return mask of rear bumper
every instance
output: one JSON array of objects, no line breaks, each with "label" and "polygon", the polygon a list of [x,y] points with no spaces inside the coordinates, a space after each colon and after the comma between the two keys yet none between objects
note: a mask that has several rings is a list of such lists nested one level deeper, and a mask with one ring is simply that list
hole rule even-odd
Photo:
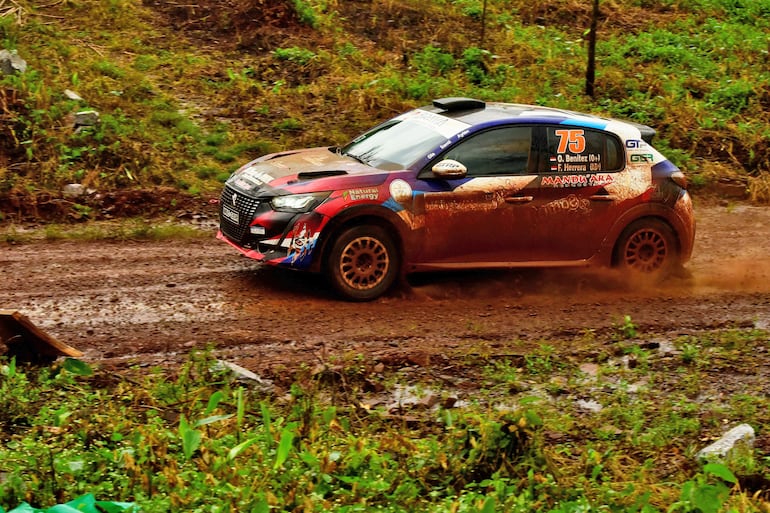
[{"label": "rear bumper", "polygon": [[674,211],[676,220],[674,227],[678,234],[680,246],[680,255],[681,263],[685,263],[690,260],[693,251],[696,229],[696,224],[691,196],[685,189],[677,201],[674,207]]}]

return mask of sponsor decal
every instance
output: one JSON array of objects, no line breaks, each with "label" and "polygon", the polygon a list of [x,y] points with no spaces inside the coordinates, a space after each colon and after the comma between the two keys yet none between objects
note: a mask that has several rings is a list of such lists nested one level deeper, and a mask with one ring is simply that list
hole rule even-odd
[{"label": "sponsor decal", "polygon": [[312,156],[308,155],[303,157],[303,160],[315,166],[320,166],[326,163],[329,159],[324,156],[320,156],[314,155]]},{"label": "sponsor decal", "polygon": [[569,196],[547,203],[540,208],[547,214],[555,214],[561,212],[583,213],[588,211],[590,207],[590,203],[588,199],[584,198],[580,198],[574,194],[570,194]]},{"label": "sponsor decal", "polygon": [[259,169],[258,165],[256,166],[250,167],[243,171],[242,175],[246,178],[259,184],[265,184],[271,182],[274,178],[268,173],[264,171]]},{"label": "sponsor decal", "polygon": [[630,157],[630,162],[635,163],[644,162],[649,163],[653,162],[653,155],[651,154],[631,154]]},{"label": "sponsor decal", "polygon": [[541,187],[549,187],[558,188],[572,187],[603,186],[613,183],[614,179],[613,175],[604,173],[598,174],[577,174],[563,175],[543,176],[541,182]]},{"label": "sponsor decal", "polygon": [[347,201],[362,201],[369,200],[374,201],[378,200],[379,196],[379,192],[377,188],[361,188],[355,189],[347,190],[343,192],[343,198]]},{"label": "sponsor decal", "polygon": [[399,116],[403,120],[408,120],[430,128],[448,139],[454,136],[462,131],[467,129],[469,125],[460,121],[437,114],[419,109],[417,109]]},{"label": "sponsor decal", "polygon": [[491,193],[488,198],[483,199],[472,197],[438,198],[430,198],[426,200],[425,207],[426,212],[449,212],[453,214],[461,214],[467,212],[487,212],[496,210],[502,201],[497,198],[502,196],[498,193],[497,195]]},{"label": "sponsor decal", "polygon": [[237,177],[234,182],[234,185],[244,190],[250,190],[256,186],[256,184],[246,179],[241,177]]},{"label": "sponsor decal", "polygon": [[389,187],[390,194],[396,201],[400,203],[404,203],[411,200],[412,196],[412,189],[410,185],[405,181],[401,179],[397,179],[392,181]]},{"label": "sponsor decal", "polygon": [[625,141],[625,144],[626,148],[633,149],[644,149],[649,147],[647,143],[642,140],[630,139]]},{"label": "sponsor decal", "polygon": [[294,232],[295,234],[291,243],[288,255],[291,265],[298,261],[302,262],[310,253],[315,246],[318,238],[318,233],[313,233],[306,223],[301,223],[294,227]]}]

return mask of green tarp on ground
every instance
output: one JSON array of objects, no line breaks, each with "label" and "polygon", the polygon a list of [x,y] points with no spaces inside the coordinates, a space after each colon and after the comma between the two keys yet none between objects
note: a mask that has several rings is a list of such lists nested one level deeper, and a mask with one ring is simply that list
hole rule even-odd
[{"label": "green tarp on ground", "polygon": [[[107,513],[138,512],[132,503],[113,502],[105,501],[97,501],[93,494],[86,494],[67,503],[56,505],[46,509],[35,508],[24,502],[19,506],[7,512],[8,513]],[[0,513],[7,513],[1,506]]]}]

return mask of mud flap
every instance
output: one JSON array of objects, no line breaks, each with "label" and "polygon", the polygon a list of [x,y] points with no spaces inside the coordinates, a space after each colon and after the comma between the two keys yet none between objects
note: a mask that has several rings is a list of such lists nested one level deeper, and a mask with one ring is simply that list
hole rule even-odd
[{"label": "mud flap", "polygon": [[79,357],[84,354],[78,350],[59,341],[34,325],[26,316],[15,310],[0,309],[0,341],[7,347],[6,356],[15,357],[19,361],[36,363],[53,361],[60,356]]}]

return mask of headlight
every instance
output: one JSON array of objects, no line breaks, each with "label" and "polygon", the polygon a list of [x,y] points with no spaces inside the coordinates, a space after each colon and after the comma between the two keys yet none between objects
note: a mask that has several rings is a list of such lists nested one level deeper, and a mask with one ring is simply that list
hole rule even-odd
[{"label": "headlight", "polygon": [[319,193],[313,193],[278,196],[272,199],[270,203],[272,208],[277,211],[290,212],[295,212],[297,213],[310,211],[326,199],[330,194],[330,192],[323,192]]}]

